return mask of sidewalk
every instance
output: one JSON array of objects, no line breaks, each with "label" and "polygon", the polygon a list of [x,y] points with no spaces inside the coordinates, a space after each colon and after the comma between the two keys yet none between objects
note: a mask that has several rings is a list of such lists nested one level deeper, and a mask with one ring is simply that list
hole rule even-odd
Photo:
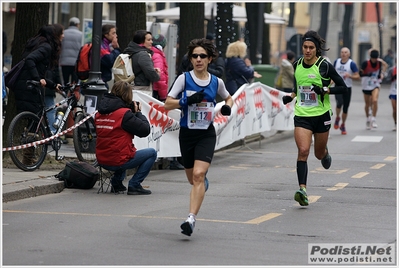
[{"label": "sidewalk", "polygon": [[[58,178],[53,177],[63,169],[46,169],[45,165],[41,167],[41,168],[31,172],[25,172],[15,167],[6,168],[2,167],[2,189],[3,203],[28,198],[54,193],[58,193],[64,190],[64,182],[57,179]],[[66,156],[70,162],[72,159],[76,159],[76,155],[74,149],[72,139],[69,139],[69,143],[62,145],[59,155]],[[279,132],[275,131],[271,131],[262,133],[263,139],[259,141],[259,134],[245,138],[246,143],[256,142],[264,142]],[[242,146],[242,142],[237,142],[225,148],[231,148],[237,146]],[[49,154],[54,156],[54,152]]]},{"label": "sidewalk", "polygon": [[[2,189],[3,203],[17,200],[27,198],[53,193],[60,193],[64,188],[64,182],[57,179],[55,175],[59,173],[65,165],[63,164],[58,164],[59,168],[47,168],[45,163],[38,169],[31,172],[26,172],[19,169],[15,166],[7,167],[2,166]],[[74,149],[72,139],[68,139],[69,143],[62,145],[59,155],[62,155],[66,157],[68,162],[72,159],[76,159],[76,155]],[[54,151],[49,155],[55,156]]]}]

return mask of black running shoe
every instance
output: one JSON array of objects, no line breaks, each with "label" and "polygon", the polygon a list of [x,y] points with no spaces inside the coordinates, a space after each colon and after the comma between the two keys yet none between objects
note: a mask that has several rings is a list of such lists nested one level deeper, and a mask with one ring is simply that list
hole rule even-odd
[{"label": "black running shoe", "polygon": [[327,152],[327,153],[321,160],[322,165],[325,169],[329,169],[331,165],[332,161],[332,159],[328,151],[328,149],[326,146]]}]

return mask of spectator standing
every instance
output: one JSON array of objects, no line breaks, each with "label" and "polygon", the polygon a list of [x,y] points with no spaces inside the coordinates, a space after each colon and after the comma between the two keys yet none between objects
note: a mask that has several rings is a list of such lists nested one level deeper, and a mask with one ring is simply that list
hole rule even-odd
[{"label": "spectator standing", "polygon": [[160,80],[160,69],[154,67],[154,63],[152,59],[153,53],[152,47],[153,41],[152,33],[148,31],[144,30],[139,30],[134,33],[133,40],[123,52],[132,55],[133,69],[134,75],[135,73],[134,88],[135,90],[139,90],[144,93],[148,95],[152,96],[152,84]]},{"label": "spectator standing", "polygon": [[114,174],[111,180],[111,191],[117,193],[121,191],[126,191],[123,181],[126,176],[126,169],[138,168],[128,183],[127,195],[150,195],[151,191],[143,188],[141,184],[149,173],[157,157],[157,151],[153,148],[148,148],[137,150],[132,141],[136,135],[141,138],[146,137],[150,134],[150,125],[147,119],[141,112],[141,104],[133,101],[132,87],[129,83],[122,81],[118,81],[113,86],[110,93],[105,93],[98,106],[98,112],[95,116],[95,122],[97,135],[96,150],[96,155],[98,163],[107,170],[114,171]]},{"label": "spectator standing", "polygon": [[53,25],[45,25],[40,28],[37,35],[28,40],[23,53],[22,58],[25,58],[25,64],[21,71],[19,78],[16,83],[15,92],[15,96],[17,112],[19,113],[23,111],[30,111],[37,114],[41,112],[41,100],[35,89],[28,88],[26,84],[26,80],[31,80],[40,81],[43,90],[46,87],[52,90],[58,89],[58,85],[51,80],[45,77],[48,70],[52,70],[58,66],[58,62],[61,49],[61,44],[60,37],[56,35]]},{"label": "spectator standing", "polygon": [[394,54],[392,49],[388,49],[387,53],[383,58],[384,61],[388,64],[388,68],[390,68],[394,66],[394,58],[395,60]]},{"label": "spectator standing", "polygon": [[[395,126],[394,126],[393,130],[396,131],[397,127],[397,66],[395,65],[393,68],[392,70],[391,81],[390,89],[389,98],[391,101],[392,106],[393,110],[393,117]],[[395,64],[396,64],[396,59],[395,60]]]},{"label": "spectator standing", "polygon": [[[322,55],[321,50],[325,51],[330,49],[323,48],[325,41],[314,31],[307,31],[302,38],[302,50],[303,56],[294,62],[295,77],[294,84],[295,92],[283,97],[283,104],[291,102],[296,95],[294,123],[294,136],[298,151],[296,167],[299,189],[294,193],[294,198],[301,206],[305,206],[309,205],[307,193],[307,180],[308,168],[307,161],[309,154],[313,135],[314,137],[314,151],[315,157],[321,161],[322,166],[326,169],[330,168],[332,161],[327,145],[330,127],[331,127],[331,117],[332,113],[329,96],[331,94],[341,94],[347,91],[346,85],[342,78],[337,72],[332,64],[327,61]],[[330,87],[332,80],[335,84],[335,87]]]},{"label": "spectator standing", "polygon": [[[188,55],[194,68],[191,72],[185,72],[176,79],[169,93],[164,106],[166,110],[177,109],[182,109],[181,113],[179,139],[180,149],[187,178],[189,182],[192,186],[190,196],[189,216],[181,225],[182,233],[190,237],[195,227],[196,216],[199,211],[209,184],[206,175],[210,166],[214,153],[216,141],[216,133],[213,125],[214,113],[214,108],[216,104],[216,95],[218,95],[226,102],[221,108],[221,114],[227,116],[231,114],[231,108],[233,104],[233,99],[225,88],[223,80],[209,73],[208,66],[217,55],[216,49],[212,42],[204,38],[192,40],[188,46]],[[209,115],[205,119],[200,120],[199,113],[205,113]],[[197,110],[197,103],[200,103],[201,111]]]},{"label": "spectator standing", "polygon": [[163,51],[167,43],[167,39],[162,34],[158,34],[153,37],[153,43],[151,48],[153,52],[152,61],[153,59],[154,67],[160,70],[160,81],[153,82],[152,91],[153,89],[152,96],[155,98],[163,102],[165,102],[168,92],[168,81],[169,77],[168,72],[168,66],[167,62],[166,57]]},{"label": "spectator standing", "polygon": [[[165,102],[168,92],[168,78],[169,80],[168,71],[168,67],[166,58],[163,49],[165,48],[167,41],[165,37],[161,34],[153,36],[153,45],[152,49],[154,53],[152,58],[154,63],[154,67],[160,69],[160,80],[153,83],[153,97],[163,102]],[[170,162],[169,169],[174,170],[183,170],[184,168],[178,161],[176,157],[172,157]]]},{"label": "spectator standing", "polygon": [[[62,84],[61,81],[60,76],[59,67],[58,65],[53,68],[47,70],[45,76],[45,78],[50,80],[57,84]],[[55,104],[55,99],[56,95],[55,91],[50,88],[49,89],[46,85],[45,89],[44,100],[47,109]],[[59,24],[53,24],[55,35],[59,38],[61,46],[62,47],[62,43],[64,36],[64,29],[63,25]],[[56,128],[54,128],[53,123],[54,125],[56,114],[56,110],[54,109],[47,113],[48,123],[49,121],[50,130],[54,133],[56,132]],[[61,49],[62,52],[62,48]]]},{"label": "spectator standing", "polygon": [[82,45],[83,33],[79,30],[80,22],[79,18],[75,17],[71,17],[69,21],[69,26],[64,32],[64,38],[62,42],[62,48],[59,63],[61,67],[62,72],[62,76],[64,85],[70,82],[77,82],[78,78],[75,72],[75,66],[79,51]]},{"label": "spectator standing", "polygon": [[[61,48],[61,42],[60,37],[56,35],[55,30],[53,25],[45,25],[41,27],[36,35],[28,40],[21,58],[25,58],[25,63],[20,73],[14,91],[17,113],[28,111],[32,112],[41,116],[42,109],[41,105],[42,101],[36,87],[32,88],[26,84],[27,80],[31,80],[40,81],[42,96],[44,95],[44,88],[46,87],[52,90],[59,90],[60,84],[57,84],[48,78],[46,78],[46,72],[57,67]],[[23,158],[23,163],[26,165],[32,165],[35,161],[35,149],[33,146],[22,150]]]},{"label": "spectator standing", "polygon": [[102,42],[100,50],[101,66],[101,75],[106,87],[109,88],[108,81],[112,80],[112,69],[114,62],[120,53],[121,53],[118,41],[116,30],[116,26],[109,24],[104,24],[102,27]]},{"label": "spectator standing", "polygon": [[290,93],[293,91],[294,83],[294,70],[293,65],[292,65],[295,60],[296,55],[295,54],[295,53],[291,51],[287,51],[286,55],[286,59],[282,59],[281,66],[280,65],[282,80],[282,90],[285,92]]},{"label": "spectator standing", "polygon": [[[338,73],[343,79],[348,89],[346,93],[340,94],[335,94],[336,104],[336,117],[334,125],[334,129],[340,129],[342,135],[346,135],[346,125],[345,125],[348,114],[348,110],[350,103],[352,90],[352,86],[353,80],[359,80],[360,78],[359,72],[358,68],[356,64],[350,57],[350,50],[346,47],[341,48],[340,56],[342,56],[334,61],[334,66]],[[341,126],[339,125],[341,117],[341,110],[342,112],[342,122]]]},{"label": "spectator standing", "polygon": [[[360,69],[359,73],[361,78],[361,82],[365,105],[365,111],[367,120],[366,123],[366,128],[369,129],[378,127],[376,120],[376,116],[378,108],[378,101],[380,86],[382,80],[384,76],[383,73],[385,73],[387,64],[381,60],[379,60],[379,51],[374,49],[370,51],[370,59],[363,62]],[[371,106],[371,115],[369,115],[369,110]]]},{"label": "spectator standing", "polygon": [[253,77],[258,78],[263,77],[256,72],[252,66],[248,66],[244,60],[247,54],[247,46],[244,42],[240,41],[236,41],[228,45],[226,52],[226,65],[225,63],[226,71],[226,87],[230,95],[234,95],[235,92],[243,85],[249,82]]}]

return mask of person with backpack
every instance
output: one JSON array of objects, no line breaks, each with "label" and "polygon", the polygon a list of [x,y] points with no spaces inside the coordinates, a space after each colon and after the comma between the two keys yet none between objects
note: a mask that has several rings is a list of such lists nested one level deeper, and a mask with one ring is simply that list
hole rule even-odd
[{"label": "person with backpack", "polygon": [[[352,88],[352,80],[360,80],[359,72],[358,68],[356,64],[350,57],[350,50],[346,47],[342,47],[340,54],[342,56],[334,61],[334,66],[338,73],[343,79],[348,88],[347,92],[343,94],[335,94],[336,104],[336,117],[334,125],[334,129],[340,129],[342,135],[346,135],[346,121],[348,114],[348,110],[351,98]],[[342,111],[342,123],[340,126],[339,124],[341,117],[341,109]]]},{"label": "person with backpack", "polygon": [[[376,122],[376,116],[378,108],[378,101],[379,93],[381,82],[384,77],[387,65],[382,59],[379,59],[379,54],[378,50],[372,49],[370,52],[370,59],[362,62],[361,67],[359,73],[361,78],[361,82],[365,105],[364,109],[366,114],[366,129],[377,128],[378,126]],[[369,114],[369,110],[371,110],[371,115]]]},{"label": "person with backpack", "polygon": [[[298,202],[300,206],[308,206],[307,184],[308,166],[307,162],[312,142],[312,137],[314,137],[314,152],[315,156],[321,163],[324,169],[329,169],[331,165],[332,161],[327,145],[331,123],[332,113],[329,94],[342,94],[347,91],[347,87],[341,76],[337,72],[332,64],[325,59],[322,55],[322,51],[326,51],[330,49],[323,47],[326,42],[317,32],[310,30],[303,35],[302,40],[302,54],[304,55],[293,63],[294,70],[294,91],[289,95],[285,95],[282,99],[284,104],[290,103],[296,96],[294,123],[294,136],[298,151],[297,155],[296,168],[297,177],[299,188],[294,195],[294,200]],[[336,86],[331,87],[332,80]]]},{"label": "person with backpack", "polygon": [[153,40],[152,33],[148,31],[144,30],[139,30],[135,32],[133,37],[133,41],[129,42],[128,47],[122,52],[132,55],[132,59],[133,71],[135,76],[134,83],[134,90],[139,90],[144,93],[148,95],[152,96],[152,83],[160,80],[160,69],[154,67],[154,63],[152,57],[154,53],[152,49]]},{"label": "person with backpack", "polygon": [[105,81],[105,86],[109,89],[108,81],[112,80],[112,68],[114,64],[115,60],[121,52],[118,42],[116,31],[116,26],[109,24],[104,24],[102,27],[102,42],[100,50],[101,66],[101,76],[104,83]]}]

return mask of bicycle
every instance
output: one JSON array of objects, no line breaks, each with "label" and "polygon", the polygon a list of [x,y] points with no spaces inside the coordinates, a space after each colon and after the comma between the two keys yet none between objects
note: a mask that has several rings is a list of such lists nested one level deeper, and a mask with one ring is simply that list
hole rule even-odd
[{"label": "bicycle", "polygon": [[[49,108],[45,108],[44,100],[40,84],[38,81],[28,80],[26,85],[36,88],[41,97],[41,102],[42,111],[37,114],[27,111],[19,113],[11,122],[7,133],[7,144],[11,149],[9,153],[14,164],[23,171],[33,171],[39,168],[46,158],[47,153],[55,151],[55,159],[59,161],[64,159],[64,156],[59,156],[58,153],[62,144],[61,136],[70,130],[62,131],[72,111],[75,124],[73,131],[73,140],[75,152],[79,160],[94,164],[96,161],[95,151],[96,137],[97,139],[93,116],[86,113],[85,106],[80,103],[80,88],[85,86],[85,84],[68,84],[61,87],[61,95],[65,98]],[[67,106],[56,133],[51,132],[47,118],[47,113],[52,110],[56,109],[57,113],[61,110],[65,103]],[[50,144],[53,150],[47,151]]]}]

